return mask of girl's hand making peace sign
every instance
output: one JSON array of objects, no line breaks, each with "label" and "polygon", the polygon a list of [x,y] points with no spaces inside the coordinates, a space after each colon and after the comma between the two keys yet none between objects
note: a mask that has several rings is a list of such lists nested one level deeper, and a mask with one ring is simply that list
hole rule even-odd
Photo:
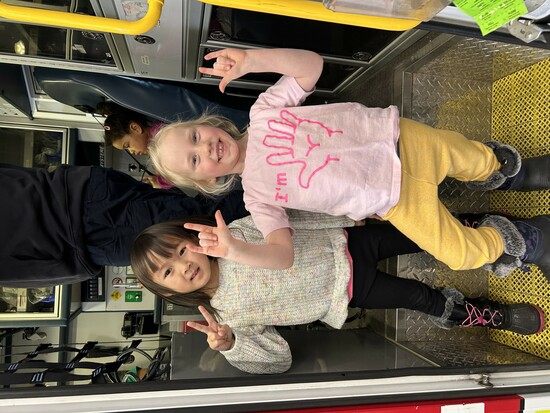
[{"label": "girl's hand making peace sign", "polygon": [[204,317],[208,324],[207,326],[195,322],[189,321],[188,326],[207,335],[207,341],[211,350],[222,351],[226,351],[232,349],[235,341],[231,328],[227,325],[221,325],[216,322],[212,316],[203,306],[199,306],[198,309]]}]

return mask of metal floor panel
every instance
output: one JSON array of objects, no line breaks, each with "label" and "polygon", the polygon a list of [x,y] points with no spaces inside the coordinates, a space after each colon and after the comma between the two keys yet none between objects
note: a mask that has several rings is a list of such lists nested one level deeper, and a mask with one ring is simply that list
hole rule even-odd
[{"label": "metal floor panel", "polygon": [[[550,52],[545,50],[447,35],[428,33],[425,38],[382,69],[373,68],[362,83],[341,96],[344,100],[355,100],[370,106],[385,106],[396,103],[404,116],[441,128],[459,131],[469,138],[481,141],[497,139],[516,144],[510,136],[532,136],[528,144],[524,142],[519,145],[523,155],[528,157],[550,152],[547,148],[550,142],[540,142],[542,138],[550,140],[549,85],[550,73],[546,73],[545,80],[532,80],[533,66],[548,64]],[[384,311],[369,311],[364,321],[376,331],[442,366],[473,366],[481,363],[502,364],[546,361],[536,356],[549,359],[546,333],[532,342],[512,333],[491,332],[490,338],[486,329],[459,329],[443,330],[433,326],[428,317],[418,312],[407,310],[388,310]],[[469,296],[488,295],[511,303],[526,300],[542,306],[550,315],[550,309],[546,303],[550,286],[544,279],[544,296],[533,294],[522,296],[517,293],[501,293],[508,291],[522,291],[529,282],[516,281],[514,277],[508,282],[496,280],[485,271],[453,271],[427,254],[421,252],[383,263],[388,271],[403,277],[415,278],[434,286],[453,286]],[[506,196],[498,194],[496,198],[488,193],[474,193],[466,189],[462,183],[448,179],[440,186],[441,200],[454,212],[480,212],[494,210],[504,210],[505,202],[509,202],[508,209],[519,206],[524,215],[532,216],[535,209],[538,213],[548,213],[550,195],[521,194],[521,201],[511,192]],[[518,133],[513,126],[526,117],[533,120]],[[495,123],[496,114],[501,119],[511,120],[512,124]],[[517,91],[510,90],[511,78],[516,78]],[[519,96],[531,96],[530,101],[524,104]],[[517,112],[513,115],[504,109],[507,105]],[[514,105],[507,104],[513,99]]]},{"label": "metal floor panel", "polygon": [[[517,147],[524,158],[532,157],[550,153],[550,58],[496,81],[493,85],[492,114],[493,138]],[[491,298],[513,302],[528,301],[542,308],[546,315],[550,317],[550,283],[536,266],[530,266],[531,272],[526,273],[517,269],[511,276],[501,279],[493,276],[489,276],[489,289]],[[550,190],[525,193],[509,191],[495,192],[491,194],[491,205],[496,209],[518,217],[529,217],[550,213]],[[491,339],[550,360],[550,328],[539,334],[526,337],[504,332],[490,332]]]}]

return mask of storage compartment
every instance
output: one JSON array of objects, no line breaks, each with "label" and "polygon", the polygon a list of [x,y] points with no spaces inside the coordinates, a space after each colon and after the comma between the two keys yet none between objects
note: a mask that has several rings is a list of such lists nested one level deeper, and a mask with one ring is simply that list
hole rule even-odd
[{"label": "storage compartment", "polygon": [[219,7],[214,7],[210,23],[210,36],[213,36],[214,29],[218,27],[228,36],[228,41],[260,46],[275,47],[289,47],[312,50],[325,55],[368,62],[401,34],[400,32],[380,30],[345,25],[257,12]]},{"label": "storage compartment", "polygon": [[[317,83],[317,88],[323,90],[332,90],[344,82],[352,75],[356,75],[360,72],[364,65],[359,62],[348,62],[342,63],[341,62],[325,62],[323,73]],[[274,73],[249,73],[239,79],[238,83],[242,85],[243,83],[256,84],[267,86],[275,83],[281,76]],[[207,47],[201,49],[200,55],[203,62],[203,66],[208,67],[212,67],[214,61],[206,61],[203,59],[204,55],[220,48]],[[211,76],[201,74],[201,79],[212,78]]]},{"label": "storage compartment", "polygon": [[0,124],[0,162],[15,164],[27,167],[37,167],[55,169],[56,166],[67,162],[67,132],[63,130],[58,130],[46,128],[41,129],[37,128],[15,128],[11,126]]},{"label": "storage compartment", "polygon": [[[374,29],[285,16],[224,7],[206,6],[198,64],[207,66],[212,63],[203,61],[203,56],[210,51],[227,47],[249,48],[254,47],[284,47],[313,50],[325,58],[325,69],[318,83],[318,91],[335,91],[342,88],[365,70],[372,63],[407,42],[413,32],[404,32]],[[265,87],[277,80],[279,76],[271,74],[250,74],[232,83],[232,85],[255,88]],[[210,78],[197,72],[197,78],[204,80]]]},{"label": "storage compartment", "polygon": [[4,328],[36,327],[41,326],[62,326],[66,324],[70,309],[70,288],[67,286],[54,286],[56,287],[36,288],[18,288],[0,287],[0,330]]},{"label": "storage compartment", "polygon": [[366,14],[366,15],[390,17],[395,18],[419,20],[427,21],[452,2],[449,0],[419,0],[415,1],[405,0],[378,0],[366,2],[359,0],[323,0],[324,6],[336,12]]},{"label": "storage compartment", "polygon": [[[0,54],[30,57],[40,57],[57,60],[66,60],[74,62],[88,63],[116,67],[112,52],[107,43],[106,34],[59,28],[17,23],[6,21],[0,21]],[[39,7],[57,11],[68,11],[81,14],[94,15],[93,9],[88,1],[79,0],[73,3],[69,2],[60,5],[57,1],[55,5],[41,3],[29,5],[29,7]]]}]

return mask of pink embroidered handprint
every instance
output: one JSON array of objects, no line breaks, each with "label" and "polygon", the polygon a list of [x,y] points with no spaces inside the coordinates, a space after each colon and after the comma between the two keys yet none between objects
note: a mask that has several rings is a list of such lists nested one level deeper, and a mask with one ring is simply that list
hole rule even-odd
[{"label": "pink embroidered handprint", "polygon": [[321,122],[297,117],[287,110],[281,110],[280,119],[268,121],[268,128],[275,133],[264,136],[263,145],[277,150],[266,157],[266,162],[271,166],[299,165],[298,182],[302,188],[309,188],[312,178],[319,172],[328,166],[329,162],[337,162],[341,160],[320,150],[324,138],[332,138],[334,134],[343,134],[342,130],[332,130]]}]

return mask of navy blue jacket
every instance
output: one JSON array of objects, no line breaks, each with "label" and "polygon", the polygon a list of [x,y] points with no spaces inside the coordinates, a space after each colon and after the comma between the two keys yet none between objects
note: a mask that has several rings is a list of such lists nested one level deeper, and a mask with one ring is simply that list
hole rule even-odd
[{"label": "navy blue jacket", "polygon": [[242,191],[234,191],[222,199],[208,199],[200,197],[191,197],[182,193],[155,189],[121,172],[105,168],[61,165],[52,174],[43,169],[32,169],[4,164],[0,164],[0,260],[0,286],[37,287],[79,282],[97,275],[104,265],[129,266],[131,246],[134,238],[145,228],[155,223],[192,215],[212,214],[219,208],[228,222],[248,215],[242,200]]}]

